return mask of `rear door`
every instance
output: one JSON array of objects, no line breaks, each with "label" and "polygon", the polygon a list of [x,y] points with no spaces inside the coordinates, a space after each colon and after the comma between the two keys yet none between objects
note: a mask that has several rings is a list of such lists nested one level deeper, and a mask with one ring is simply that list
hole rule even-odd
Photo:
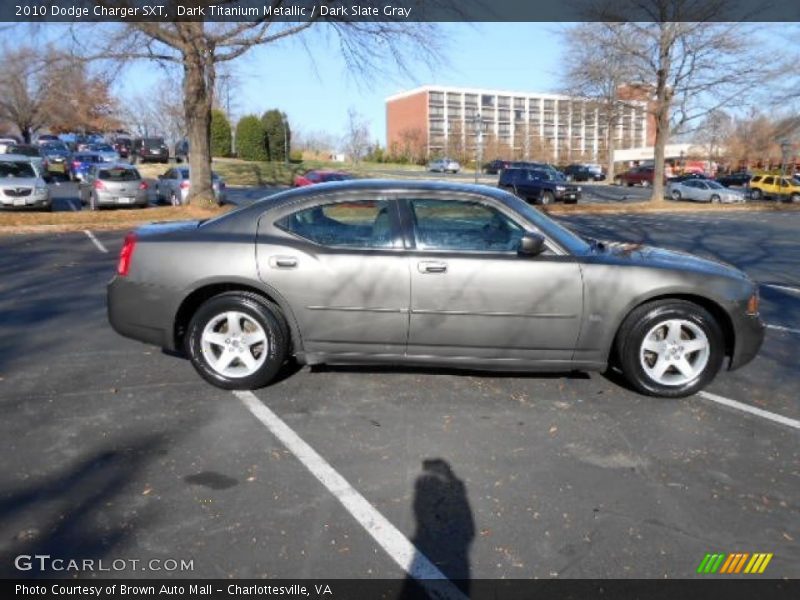
[{"label": "rear door", "polygon": [[283,296],[291,307],[301,333],[305,351],[352,357],[362,354],[392,356],[402,356],[406,348],[410,289],[408,263],[402,246],[396,202],[372,193],[350,193],[346,196],[329,194],[280,211],[267,213],[259,223],[257,259],[260,278]]},{"label": "rear door", "polygon": [[482,196],[444,196],[430,194],[426,197],[405,196],[401,205],[413,231],[409,253],[409,268],[411,280],[411,307],[408,349],[408,356],[433,356],[446,359],[488,359],[495,360],[564,363],[572,359],[582,319],[583,288],[580,267],[573,257],[562,254],[551,244],[549,250],[537,257],[522,257],[517,254],[518,241],[529,226],[522,224],[502,205]]}]

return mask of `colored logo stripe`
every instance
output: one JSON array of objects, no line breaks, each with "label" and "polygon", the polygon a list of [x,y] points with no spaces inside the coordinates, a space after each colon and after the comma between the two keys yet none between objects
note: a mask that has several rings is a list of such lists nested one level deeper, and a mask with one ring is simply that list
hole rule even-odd
[{"label": "colored logo stripe", "polygon": [[740,574],[744,568],[743,574],[760,574],[764,572],[767,566],[773,557],[773,553],[734,553],[730,554],[720,553],[707,553],[699,565],[696,572],[704,574]]}]

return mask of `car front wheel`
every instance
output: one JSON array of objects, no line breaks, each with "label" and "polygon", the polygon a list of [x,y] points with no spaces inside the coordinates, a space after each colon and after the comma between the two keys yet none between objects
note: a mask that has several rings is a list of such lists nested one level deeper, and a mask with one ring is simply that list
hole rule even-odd
[{"label": "car front wheel", "polygon": [[680,398],[696,393],[712,381],[721,367],[724,357],[724,337],[719,325],[711,314],[701,306],[682,300],[663,300],[646,304],[634,309],[624,322],[617,336],[617,353],[623,374],[635,389],[644,394],[672,398]]},{"label": "car front wheel", "polygon": [[673,190],[671,194],[672,199],[676,201],[680,201],[682,196],[681,197],[681,192],[677,190]]},{"label": "car front wheel", "polygon": [[272,380],[281,368],[288,352],[288,330],[279,308],[266,300],[254,294],[239,292],[229,292],[214,297],[207,301],[199,308],[190,321],[185,343],[187,352],[194,367],[202,377],[215,386],[225,389],[254,389],[264,386]]}]

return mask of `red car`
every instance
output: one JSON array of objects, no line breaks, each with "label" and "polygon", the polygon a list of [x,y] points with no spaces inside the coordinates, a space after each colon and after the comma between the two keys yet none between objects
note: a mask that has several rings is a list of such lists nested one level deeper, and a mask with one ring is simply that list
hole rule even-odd
[{"label": "red car", "polygon": [[[646,187],[652,186],[654,177],[654,167],[650,166],[639,166],[617,175],[614,180],[615,184],[628,186],[639,185]],[[667,179],[665,174],[664,179],[664,185],[666,185]]]},{"label": "red car", "polygon": [[354,179],[353,175],[347,172],[337,171],[311,170],[302,175],[296,176],[294,180],[294,187],[300,187],[320,183],[336,181],[341,181]]}]

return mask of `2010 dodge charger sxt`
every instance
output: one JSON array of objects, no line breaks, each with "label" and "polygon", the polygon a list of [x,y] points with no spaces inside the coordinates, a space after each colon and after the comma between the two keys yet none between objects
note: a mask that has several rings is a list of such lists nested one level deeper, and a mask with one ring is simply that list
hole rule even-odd
[{"label": "2010 dodge charger sxt", "polygon": [[313,186],[281,193],[212,220],[149,225],[127,235],[116,274],[108,289],[109,320],[118,333],[171,350],[185,350],[198,372],[212,384],[228,389],[251,389],[267,384],[291,355],[304,364],[385,363],[510,370],[601,370],[615,364],[639,392],[669,397],[689,396],[709,383],[724,364],[736,369],[754,358],[762,342],[765,328],[759,316],[757,286],[742,272],[728,265],[669,250],[583,239],[509,193],[489,187],[428,182],[352,181]]}]

